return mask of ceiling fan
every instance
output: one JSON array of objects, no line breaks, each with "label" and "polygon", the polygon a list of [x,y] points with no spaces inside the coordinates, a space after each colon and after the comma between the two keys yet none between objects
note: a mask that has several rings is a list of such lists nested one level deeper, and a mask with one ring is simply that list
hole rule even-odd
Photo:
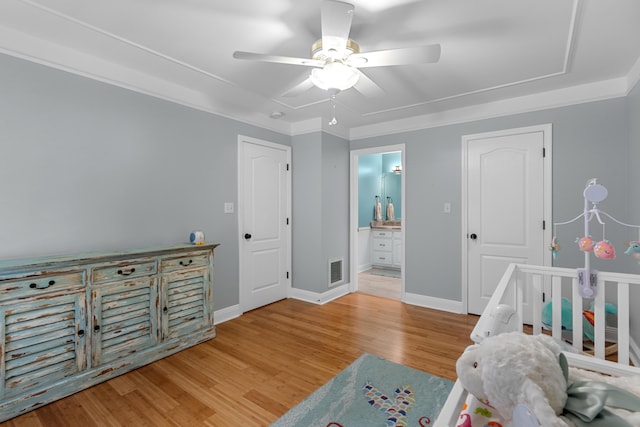
[{"label": "ceiling fan", "polygon": [[365,96],[374,97],[384,95],[384,91],[360,70],[360,68],[429,63],[438,62],[442,50],[439,44],[368,52],[361,52],[358,44],[349,38],[354,9],[354,5],[334,0],[324,0],[321,6],[321,20],[322,38],[314,43],[311,48],[311,58],[288,57],[238,51],[233,53],[233,58],[313,67],[309,77],[301,83],[288,90],[283,96],[295,96],[315,86],[333,93],[353,87]]}]

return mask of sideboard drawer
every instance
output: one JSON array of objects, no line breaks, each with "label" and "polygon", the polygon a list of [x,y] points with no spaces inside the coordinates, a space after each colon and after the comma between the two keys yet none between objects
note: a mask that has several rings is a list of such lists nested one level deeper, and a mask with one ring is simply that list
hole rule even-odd
[{"label": "sideboard drawer", "polygon": [[92,282],[93,284],[117,281],[143,276],[151,275],[157,273],[157,265],[155,260],[145,259],[141,259],[139,260],[128,260],[127,262],[123,262],[96,267],[92,269]]},{"label": "sideboard drawer", "polygon": [[84,271],[61,271],[59,272],[50,272],[12,280],[4,280],[0,281],[0,297],[11,295],[12,297],[16,296],[31,295],[36,296],[40,293],[47,292],[55,292],[65,290],[74,290],[77,288],[84,288],[85,284],[85,278]]},{"label": "sideboard drawer", "polygon": [[164,273],[188,268],[192,268],[208,266],[209,262],[207,253],[203,252],[197,252],[184,256],[169,258],[163,258],[161,261],[161,271]]}]

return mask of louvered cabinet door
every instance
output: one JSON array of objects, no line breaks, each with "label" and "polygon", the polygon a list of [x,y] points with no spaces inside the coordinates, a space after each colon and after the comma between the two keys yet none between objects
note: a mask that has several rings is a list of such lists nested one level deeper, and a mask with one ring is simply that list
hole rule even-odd
[{"label": "louvered cabinet door", "polygon": [[211,296],[210,292],[209,269],[195,269],[197,270],[178,271],[162,276],[162,328],[164,340],[174,338],[209,327],[213,324],[210,308],[210,302]]},{"label": "louvered cabinet door", "polygon": [[0,315],[2,319],[0,334],[2,339],[1,388],[0,394],[4,398],[53,385],[85,369],[87,364],[86,351],[86,299],[84,290],[63,295],[17,300],[0,304]]},{"label": "louvered cabinet door", "polygon": [[158,315],[158,293],[157,280],[154,276],[122,282],[108,283],[94,287],[91,293],[91,306],[92,312],[90,325],[92,337],[91,347],[92,366],[97,366],[121,358],[126,357],[157,344],[159,340]]}]

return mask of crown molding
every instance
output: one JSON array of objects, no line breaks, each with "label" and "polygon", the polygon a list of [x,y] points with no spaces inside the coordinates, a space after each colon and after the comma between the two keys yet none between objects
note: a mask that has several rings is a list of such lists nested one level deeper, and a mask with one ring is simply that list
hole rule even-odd
[{"label": "crown molding", "polygon": [[351,128],[340,125],[330,127],[319,117],[292,123],[258,115],[249,116],[224,112],[224,108],[215,104],[215,99],[207,94],[101,59],[93,55],[68,48],[31,35],[0,26],[0,52],[15,57],[143,94],[267,130],[291,136],[315,132],[324,132],[348,140],[355,140],[453,124],[499,117],[625,96],[640,82],[640,57],[625,77],[493,102],[435,113]]},{"label": "crown molding", "polygon": [[443,126],[537,111],[626,96],[629,90],[627,77],[587,84],[492,102],[455,109],[424,115],[416,116],[354,128],[350,130],[349,140],[355,140]]},{"label": "crown molding", "polygon": [[631,69],[628,75],[627,80],[628,89],[627,90],[627,95],[637,86],[640,81],[640,56]]},{"label": "crown molding", "polygon": [[106,61],[95,56],[65,47],[31,35],[0,26],[0,53],[101,82],[164,100],[198,110],[258,127],[291,136],[291,125],[287,122],[274,120],[267,116],[261,117],[244,117],[223,112],[223,109],[214,104],[215,100],[211,97],[203,93],[163,79],[158,78],[112,62]]}]

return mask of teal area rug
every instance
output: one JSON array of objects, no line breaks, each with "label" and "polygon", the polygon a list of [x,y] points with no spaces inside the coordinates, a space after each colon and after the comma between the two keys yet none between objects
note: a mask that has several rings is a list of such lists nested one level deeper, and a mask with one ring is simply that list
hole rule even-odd
[{"label": "teal area rug", "polygon": [[271,425],[271,427],[387,427],[393,426],[414,427],[425,427],[432,425],[445,402],[453,385],[451,381],[391,362],[370,354],[364,354],[343,371],[304,400]]}]

